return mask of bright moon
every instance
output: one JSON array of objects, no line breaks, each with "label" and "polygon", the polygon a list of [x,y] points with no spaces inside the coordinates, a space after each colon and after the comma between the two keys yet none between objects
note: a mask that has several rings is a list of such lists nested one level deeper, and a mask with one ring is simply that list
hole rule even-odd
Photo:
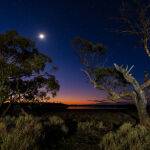
[{"label": "bright moon", "polygon": [[41,33],[39,33],[38,38],[42,40],[45,39],[45,34]]}]

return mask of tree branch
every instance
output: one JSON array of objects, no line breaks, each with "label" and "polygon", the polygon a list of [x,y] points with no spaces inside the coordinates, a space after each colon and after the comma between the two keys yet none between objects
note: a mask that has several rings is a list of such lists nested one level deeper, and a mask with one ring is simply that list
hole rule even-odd
[{"label": "tree branch", "polygon": [[147,80],[146,82],[141,85],[141,87],[143,90],[148,87],[150,86],[150,80]]},{"label": "tree branch", "polygon": [[113,90],[109,88],[109,89],[105,87],[103,87],[97,84],[95,80],[93,80],[88,72],[89,71],[87,71],[83,69],[80,70],[83,71],[90,81],[94,86],[94,88],[101,89],[101,90],[105,90],[108,94],[109,95],[108,98],[113,101],[116,101],[123,98],[132,97],[132,92],[118,93],[113,91]]},{"label": "tree branch", "polygon": [[95,80],[92,79],[88,71],[83,69],[80,70],[83,72],[84,72],[84,74],[88,77],[90,81],[94,86],[94,88],[97,88],[104,89],[98,85]]},{"label": "tree branch", "polygon": [[144,49],[146,53],[148,56],[149,58],[150,56],[150,50],[148,46],[148,38],[144,38]]},{"label": "tree branch", "polygon": [[132,67],[128,70],[121,67],[116,64],[114,64],[115,67],[117,71],[121,72],[119,73],[123,73],[122,74],[126,80],[127,81],[134,87],[134,88],[133,92],[134,90],[142,100],[143,102],[143,103],[147,104],[147,102],[144,92],[139,83],[132,75],[131,73],[130,75],[130,72],[133,67]]}]

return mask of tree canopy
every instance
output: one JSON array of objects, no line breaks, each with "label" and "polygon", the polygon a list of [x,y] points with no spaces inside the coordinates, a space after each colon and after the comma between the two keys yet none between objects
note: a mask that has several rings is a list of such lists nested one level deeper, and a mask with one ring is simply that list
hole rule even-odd
[{"label": "tree canopy", "polygon": [[4,101],[8,100],[8,99],[12,101],[24,99],[25,100],[32,100],[36,98],[41,96],[44,91],[46,97],[47,93],[49,93],[53,96],[55,96],[59,89],[59,84],[54,75],[49,72],[52,70],[45,69],[48,64],[52,67],[53,67],[52,63],[52,59],[39,51],[36,46],[34,42],[31,40],[22,36],[15,31],[7,31],[9,32],[1,33],[0,36],[0,98],[1,102]]},{"label": "tree canopy", "polygon": [[[78,37],[76,38],[75,38],[73,43],[74,43],[76,50],[77,53],[83,66],[82,70],[86,76],[94,86],[97,89],[106,91],[109,96],[109,99],[114,100],[116,99],[116,96],[119,98],[122,98],[118,96],[116,94],[122,95],[122,91],[123,92],[129,93],[127,92],[132,88],[129,83],[125,80],[122,74],[116,70],[114,66],[109,66],[109,67],[104,65],[104,62],[107,56],[108,50],[107,52],[106,46],[100,43],[94,43],[88,40]],[[129,95],[125,95],[125,97],[127,96]]]}]

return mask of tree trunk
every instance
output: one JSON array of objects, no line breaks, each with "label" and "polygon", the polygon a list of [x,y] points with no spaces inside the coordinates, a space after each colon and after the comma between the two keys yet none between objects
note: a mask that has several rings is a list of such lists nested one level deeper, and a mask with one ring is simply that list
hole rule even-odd
[{"label": "tree trunk", "polygon": [[142,125],[150,127],[150,120],[147,110],[147,104],[144,103],[145,97],[146,96],[142,94],[145,94],[142,92],[138,93],[134,92],[134,99],[137,109],[140,122],[141,125],[142,123]]},{"label": "tree trunk", "polygon": [[147,111],[147,101],[144,90],[140,84],[132,75],[131,73],[130,75],[130,72],[132,68],[132,67],[128,70],[121,67],[115,64],[115,68],[121,73],[122,73],[122,74],[126,80],[127,81],[133,86],[133,98],[135,102],[137,109],[139,117],[140,123],[143,125],[150,127],[150,118]]},{"label": "tree trunk", "polygon": [[147,101],[144,90],[143,90],[138,82],[134,79],[132,83],[130,84],[132,84],[134,88],[134,92],[133,93],[135,96],[135,98],[134,98],[138,113],[140,122],[140,124],[147,126],[149,126],[150,128],[150,121],[149,123],[150,119],[147,111]]}]

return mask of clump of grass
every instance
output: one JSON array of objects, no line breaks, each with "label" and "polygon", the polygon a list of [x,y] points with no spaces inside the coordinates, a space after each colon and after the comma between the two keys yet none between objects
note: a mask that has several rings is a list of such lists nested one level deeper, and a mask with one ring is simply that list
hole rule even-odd
[{"label": "clump of grass", "polygon": [[[0,132],[0,137],[1,141],[0,148],[2,150],[14,150],[18,149],[22,150],[31,149],[38,149],[37,147],[38,139],[40,136],[42,129],[41,131],[42,127],[41,124],[34,119],[30,116],[20,116],[20,117],[16,119],[14,123],[14,127],[13,128],[8,126],[9,125],[8,122],[2,122],[1,121],[1,126],[0,128],[3,129],[4,132]],[[7,120],[8,121],[8,118],[6,118],[5,121]],[[12,123],[11,121],[13,120],[9,121]]]},{"label": "clump of grass", "polygon": [[64,121],[61,117],[57,116],[52,116],[48,118],[50,124],[53,125],[60,125],[64,124]]},{"label": "clump of grass", "polygon": [[50,117],[47,119],[43,120],[39,118],[34,117],[30,115],[25,115],[27,116],[13,117],[6,117],[0,120],[0,149],[3,150],[25,150],[30,149],[34,150],[47,149],[60,149],[61,145],[63,144],[63,140],[67,132],[67,131],[65,127],[64,122],[60,117],[54,116]]},{"label": "clump of grass", "polygon": [[105,125],[104,127],[103,122],[99,121],[92,120],[94,121],[90,121],[80,122],[78,124],[78,131],[80,132],[84,132],[86,134],[91,134],[91,132],[99,132],[105,129]]},{"label": "clump of grass", "polygon": [[101,121],[95,120],[89,120],[91,121],[78,122],[78,127],[75,139],[77,140],[75,141],[74,141],[77,148],[79,146],[83,148],[81,149],[87,149],[85,150],[92,149],[98,149],[98,143],[100,139],[101,139],[104,134],[104,132],[106,129],[106,128]]},{"label": "clump of grass", "polygon": [[150,130],[146,128],[145,127],[140,125],[136,125],[135,128],[132,124],[128,123],[124,123],[116,132],[111,132],[105,135],[100,143],[100,148],[106,150],[127,150],[125,149],[132,150],[148,150],[150,146]]}]

